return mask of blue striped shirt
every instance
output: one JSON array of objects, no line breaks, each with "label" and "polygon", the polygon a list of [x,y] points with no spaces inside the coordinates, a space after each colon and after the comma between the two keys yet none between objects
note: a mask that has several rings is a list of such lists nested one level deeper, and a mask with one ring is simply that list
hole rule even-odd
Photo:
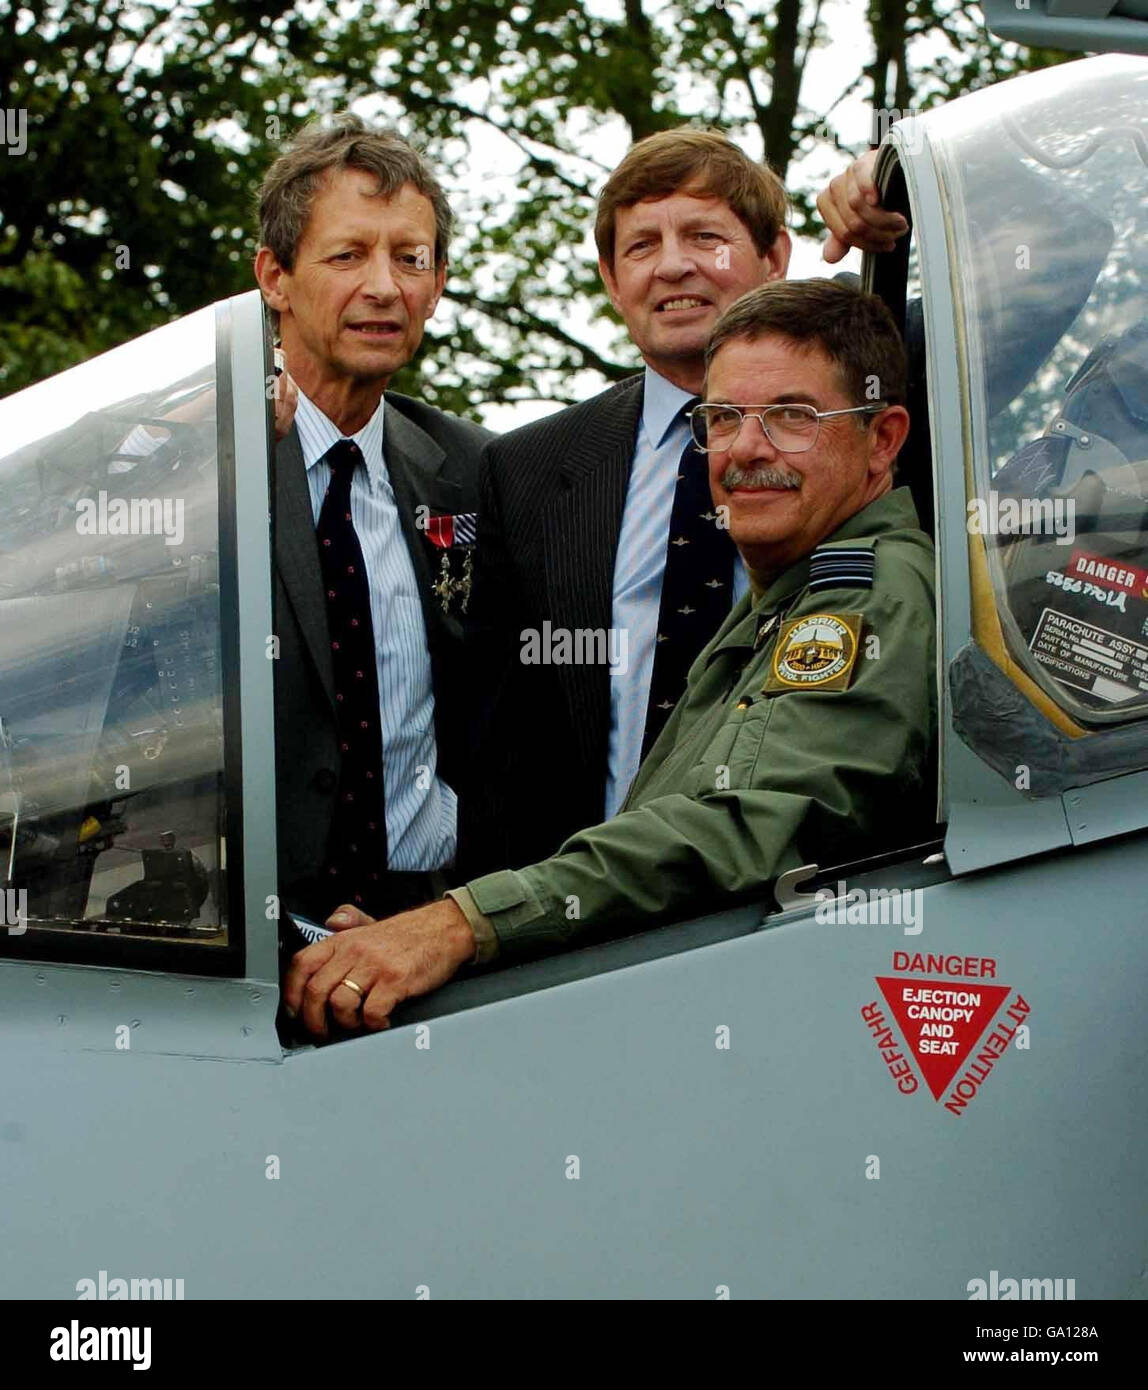
[{"label": "blue striped shirt", "polygon": [[[639,767],[653,667],[664,570],[679,462],[690,439],[689,424],[681,414],[693,397],[646,366],[643,411],[637,438],[615,562],[611,623],[615,630],[627,632],[628,670],[610,675],[611,717],[604,816],[608,819],[619,811]],[[738,602],[749,586],[743,563],[734,568],[733,603]]]},{"label": "blue striped shirt", "polygon": [[[364,558],[369,587],[381,716],[388,869],[424,871],[449,865],[456,853],[456,793],[438,776],[431,664],[418,586],[385,462],[383,399],[367,424],[352,437],[362,452],[367,467],[355,469],[351,487],[351,514]],[[295,421],[303,453],[314,519],[317,525],[332,472],[324,456],[343,436],[333,422],[300,391]]]}]

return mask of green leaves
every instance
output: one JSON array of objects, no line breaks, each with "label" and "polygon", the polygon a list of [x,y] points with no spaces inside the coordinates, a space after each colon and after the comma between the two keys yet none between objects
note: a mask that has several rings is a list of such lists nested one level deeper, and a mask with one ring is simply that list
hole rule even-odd
[{"label": "green leaves", "polygon": [[[263,171],[304,119],[351,104],[387,120],[429,153],[460,215],[446,297],[420,355],[394,384],[446,408],[476,415],[487,401],[570,400],[633,370],[638,361],[599,284],[591,235],[595,195],[630,141],[689,120],[720,127],[790,177],[798,233],[818,231],[801,159],[827,140],[858,154],[864,146],[826,124],[826,108],[851,86],[867,101],[877,96],[872,52],[859,48],[847,60],[850,79],[829,95],[811,92],[804,67],[811,51],[839,37],[843,0],[696,0],[421,0],[350,0],[335,7],[270,0],[36,0],[0,14],[0,84],[5,108],[28,110],[28,150],[21,158],[0,151],[0,393],[13,390],[202,304],[252,287],[253,199]],[[892,84],[916,108],[1053,58],[1003,45],[984,30],[977,12],[956,0],[886,0],[872,6],[869,27]],[[916,43],[928,58],[912,66]]]}]

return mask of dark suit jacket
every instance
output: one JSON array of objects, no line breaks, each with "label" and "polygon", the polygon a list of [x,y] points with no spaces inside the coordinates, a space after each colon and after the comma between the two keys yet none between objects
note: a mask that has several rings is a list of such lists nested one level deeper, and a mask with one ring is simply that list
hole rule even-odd
[{"label": "dark suit jacket", "polygon": [[569,834],[603,819],[610,718],[609,671],[604,665],[524,665],[521,660],[523,629],[551,627],[609,629],[611,622],[614,565],[644,394],[644,373],[615,385],[591,400],[514,431],[489,445],[484,454],[475,580],[469,614],[472,748],[468,782],[460,811],[459,869],[462,877],[533,862],[550,855]]},{"label": "dark suit jacket", "polygon": [[[275,623],[280,646],[275,675],[278,864],[282,903],[321,921],[337,904],[327,901],[317,879],[324,860],[340,766],[326,611],[312,510],[299,438],[294,428],[277,448],[275,494]],[[488,430],[403,396],[387,392],[384,423],[384,454],[420,591],[432,666],[439,773],[458,791],[463,772],[462,704],[467,696],[461,681],[462,643],[461,596],[456,595],[447,613],[432,586],[439,575],[442,554],[416,524],[416,507],[427,506],[431,515],[474,513],[477,509],[478,464],[483,445],[493,437]]]}]

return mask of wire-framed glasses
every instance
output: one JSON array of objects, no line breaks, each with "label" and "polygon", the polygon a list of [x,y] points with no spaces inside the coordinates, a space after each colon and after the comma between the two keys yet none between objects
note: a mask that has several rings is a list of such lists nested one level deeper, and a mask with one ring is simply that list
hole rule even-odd
[{"label": "wire-framed glasses", "polygon": [[747,417],[752,416],[758,420],[766,436],[777,450],[789,453],[805,452],[816,445],[822,420],[840,416],[876,413],[888,407],[886,402],[844,409],[820,412],[811,405],[800,403],[740,406],[712,403],[699,404],[689,412],[691,430],[696,447],[706,452],[722,452],[733,446]]}]

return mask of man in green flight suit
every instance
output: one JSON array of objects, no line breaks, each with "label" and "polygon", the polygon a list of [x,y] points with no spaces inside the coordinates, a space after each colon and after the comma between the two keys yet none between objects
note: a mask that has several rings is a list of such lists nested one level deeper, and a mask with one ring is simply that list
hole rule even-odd
[{"label": "man in green flight suit", "polygon": [[748,570],[752,586],[690,670],[686,692],[643,763],[618,816],[571,837],[553,857],[518,870],[489,873],[427,906],[375,923],[348,907],[328,919],[336,932],[296,955],[285,983],[285,1004],[314,1036],[326,1036],[331,1017],[344,1029],[387,1027],[395,1004],[440,986],[462,966],[613,936],[714,911],[804,862],[839,863],[913,841],[934,817],[932,766],[936,735],[934,551],[919,524],[908,490],[893,486],[893,466],[907,433],[904,352],[893,320],[879,299],[829,280],[768,283],[737,300],[717,321],[708,349],[704,400],[692,413],[691,428],[707,459],[716,525],[726,524]]}]

